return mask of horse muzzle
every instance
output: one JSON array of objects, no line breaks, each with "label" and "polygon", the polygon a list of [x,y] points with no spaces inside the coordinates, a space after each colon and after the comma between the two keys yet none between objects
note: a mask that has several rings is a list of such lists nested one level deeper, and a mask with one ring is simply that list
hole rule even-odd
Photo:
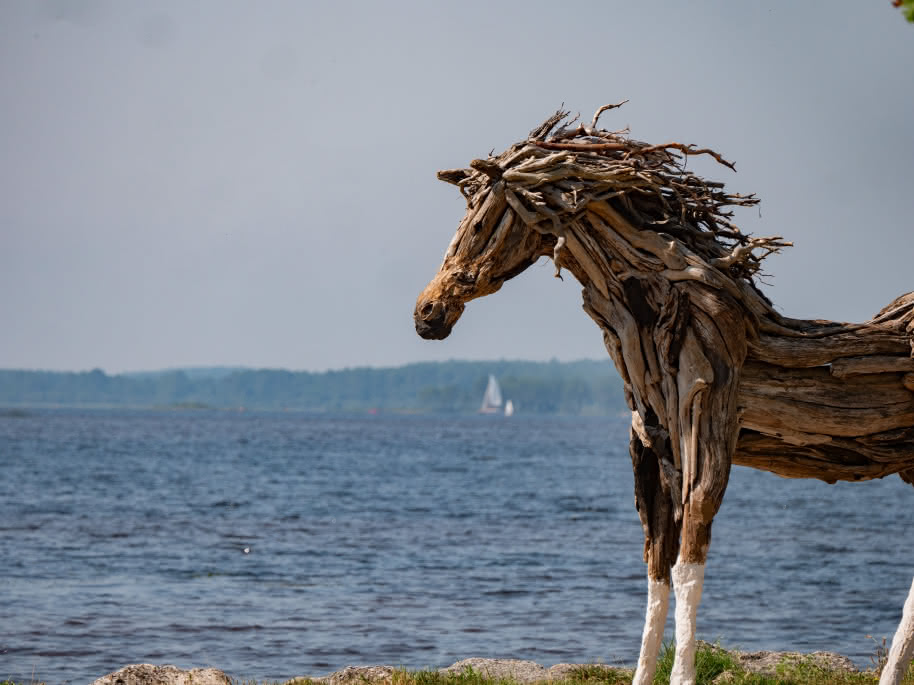
[{"label": "horse muzzle", "polygon": [[454,324],[459,318],[464,308],[463,303],[449,303],[442,300],[424,300],[421,295],[414,312],[414,320],[417,333],[424,339],[440,340],[446,338],[450,333]]}]

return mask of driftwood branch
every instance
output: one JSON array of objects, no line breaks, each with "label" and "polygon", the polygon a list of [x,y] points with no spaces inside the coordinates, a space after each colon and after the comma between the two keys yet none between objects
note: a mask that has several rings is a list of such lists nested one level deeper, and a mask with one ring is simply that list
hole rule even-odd
[{"label": "driftwood branch", "polygon": [[591,124],[591,129],[596,129],[599,118],[603,112],[613,109],[620,108],[629,101],[627,99],[615,104],[610,104],[604,105],[597,109],[592,119]]}]

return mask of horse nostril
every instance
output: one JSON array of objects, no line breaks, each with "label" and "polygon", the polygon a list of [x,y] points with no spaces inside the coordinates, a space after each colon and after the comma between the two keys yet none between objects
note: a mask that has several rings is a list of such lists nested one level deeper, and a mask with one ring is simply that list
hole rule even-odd
[{"label": "horse nostril", "polygon": [[454,307],[449,302],[438,299],[428,299],[422,298],[417,303],[414,313],[414,322],[417,333],[423,338],[439,340],[447,337],[450,333],[453,322],[458,317],[463,308],[462,306]]}]

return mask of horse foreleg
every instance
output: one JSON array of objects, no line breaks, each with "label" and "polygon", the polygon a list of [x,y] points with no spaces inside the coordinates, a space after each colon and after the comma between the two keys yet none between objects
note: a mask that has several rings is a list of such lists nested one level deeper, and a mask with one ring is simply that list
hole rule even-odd
[{"label": "horse foreleg", "polygon": [[671,569],[676,601],[675,620],[676,648],[675,659],[669,685],[695,685],[696,679],[695,657],[697,649],[696,632],[696,616],[702,593],[706,561],[711,537],[711,524],[722,500],[723,488],[712,496],[700,488],[692,491],[692,496],[683,514],[681,545],[676,565]]},{"label": "horse foreleg", "polygon": [[676,600],[675,622],[676,646],[675,658],[669,685],[696,685],[696,669],[695,660],[697,648],[696,633],[696,616],[702,593],[707,555],[710,543],[712,521],[722,499],[723,491],[722,486],[713,495],[703,488],[694,489],[683,515],[681,546],[676,564],[671,571]]},{"label": "horse foreleg", "polygon": [[901,621],[892,642],[887,661],[880,678],[879,685],[900,685],[914,654],[914,582],[905,603]]},{"label": "horse foreleg", "polygon": [[[725,299],[713,297],[704,302],[712,306],[707,309],[693,308],[691,324],[684,337],[680,353],[677,379],[678,399],[677,411],[679,452],[682,476],[682,502],[683,508],[681,546],[672,577],[676,600],[676,650],[670,685],[694,685],[696,678],[696,616],[702,593],[712,522],[723,500],[739,428],[737,405],[737,386],[738,372],[745,357],[745,339],[739,331],[744,319],[730,317]],[[695,297],[703,294],[696,290]]]},{"label": "horse foreleg", "polygon": [[673,497],[678,495],[678,488],[672,487],[662,468],[661,460],[669,451],[668,441],[663,434],[656,434],[652,440],[642,423],[635,416],[630,439],[630,451],[635,479],[635,501],[645,533],[645,558],[648,568],[648,595],[645,621],[637,667],[632,685],[649,685],[653,680],[669,607],[670,571],[678,550],[679,530],[675,520]]},{"label": "horse foreleg", "polygon": [[[705,454],[703,477],[693,480],[700,485],[693,487],[683,512],[681,544],[677,561],[672,570],[672,578],[676,601],[675,622],[676,650],[670,685],[696,685],[696,620],[703,587],[705,567],[710,542],[712,518],[719,508],[729,471],[727,463],[723,464],[723,478],[711,478],[717,474],[712,468],[714,464],[711,458],[713,451],[708,450]],[[688,452],[684,452],[684,463],[688,458]],[[711,483],[713,487],[706,487],[705,482]]]},{"label": "horse foreleg", "polygon": [[690,502],[693,506],[686,509],[683,516],[682,543],[677,561],[672,570],[672,577],[676,600],[675,621],[676,646],[674,663],[669,685],[695,685],[696,677],[695,661],[697,644],[696,635],[696,624],[697,612],[702,593],[706,558],[710,539],[710,521],[705,522],[695,511],[703,509],[697,497]]}]

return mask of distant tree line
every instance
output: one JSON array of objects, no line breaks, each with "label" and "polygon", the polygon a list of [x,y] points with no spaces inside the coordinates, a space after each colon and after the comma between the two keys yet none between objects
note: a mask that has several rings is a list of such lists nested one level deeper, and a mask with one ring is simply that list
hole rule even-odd
[{"label": "distant tree line", "polygon": [[236,408],[317,411],[327,412],[372,410],[471,413],[479,408],[490,373],[499,380],[505,399],[511,399],[518,413],[537,414],[606,415],[625,410],[621,380],[608,360],[568,362],[521,362],[517,361],[417,363],[395,368],[355,368],[317,373],[264,369],[198,368],[129,374],[109,375],[98,369],[86,372],[58,372],[15,370],[0,370],[0,407],[47,406],[184,407]]}]

